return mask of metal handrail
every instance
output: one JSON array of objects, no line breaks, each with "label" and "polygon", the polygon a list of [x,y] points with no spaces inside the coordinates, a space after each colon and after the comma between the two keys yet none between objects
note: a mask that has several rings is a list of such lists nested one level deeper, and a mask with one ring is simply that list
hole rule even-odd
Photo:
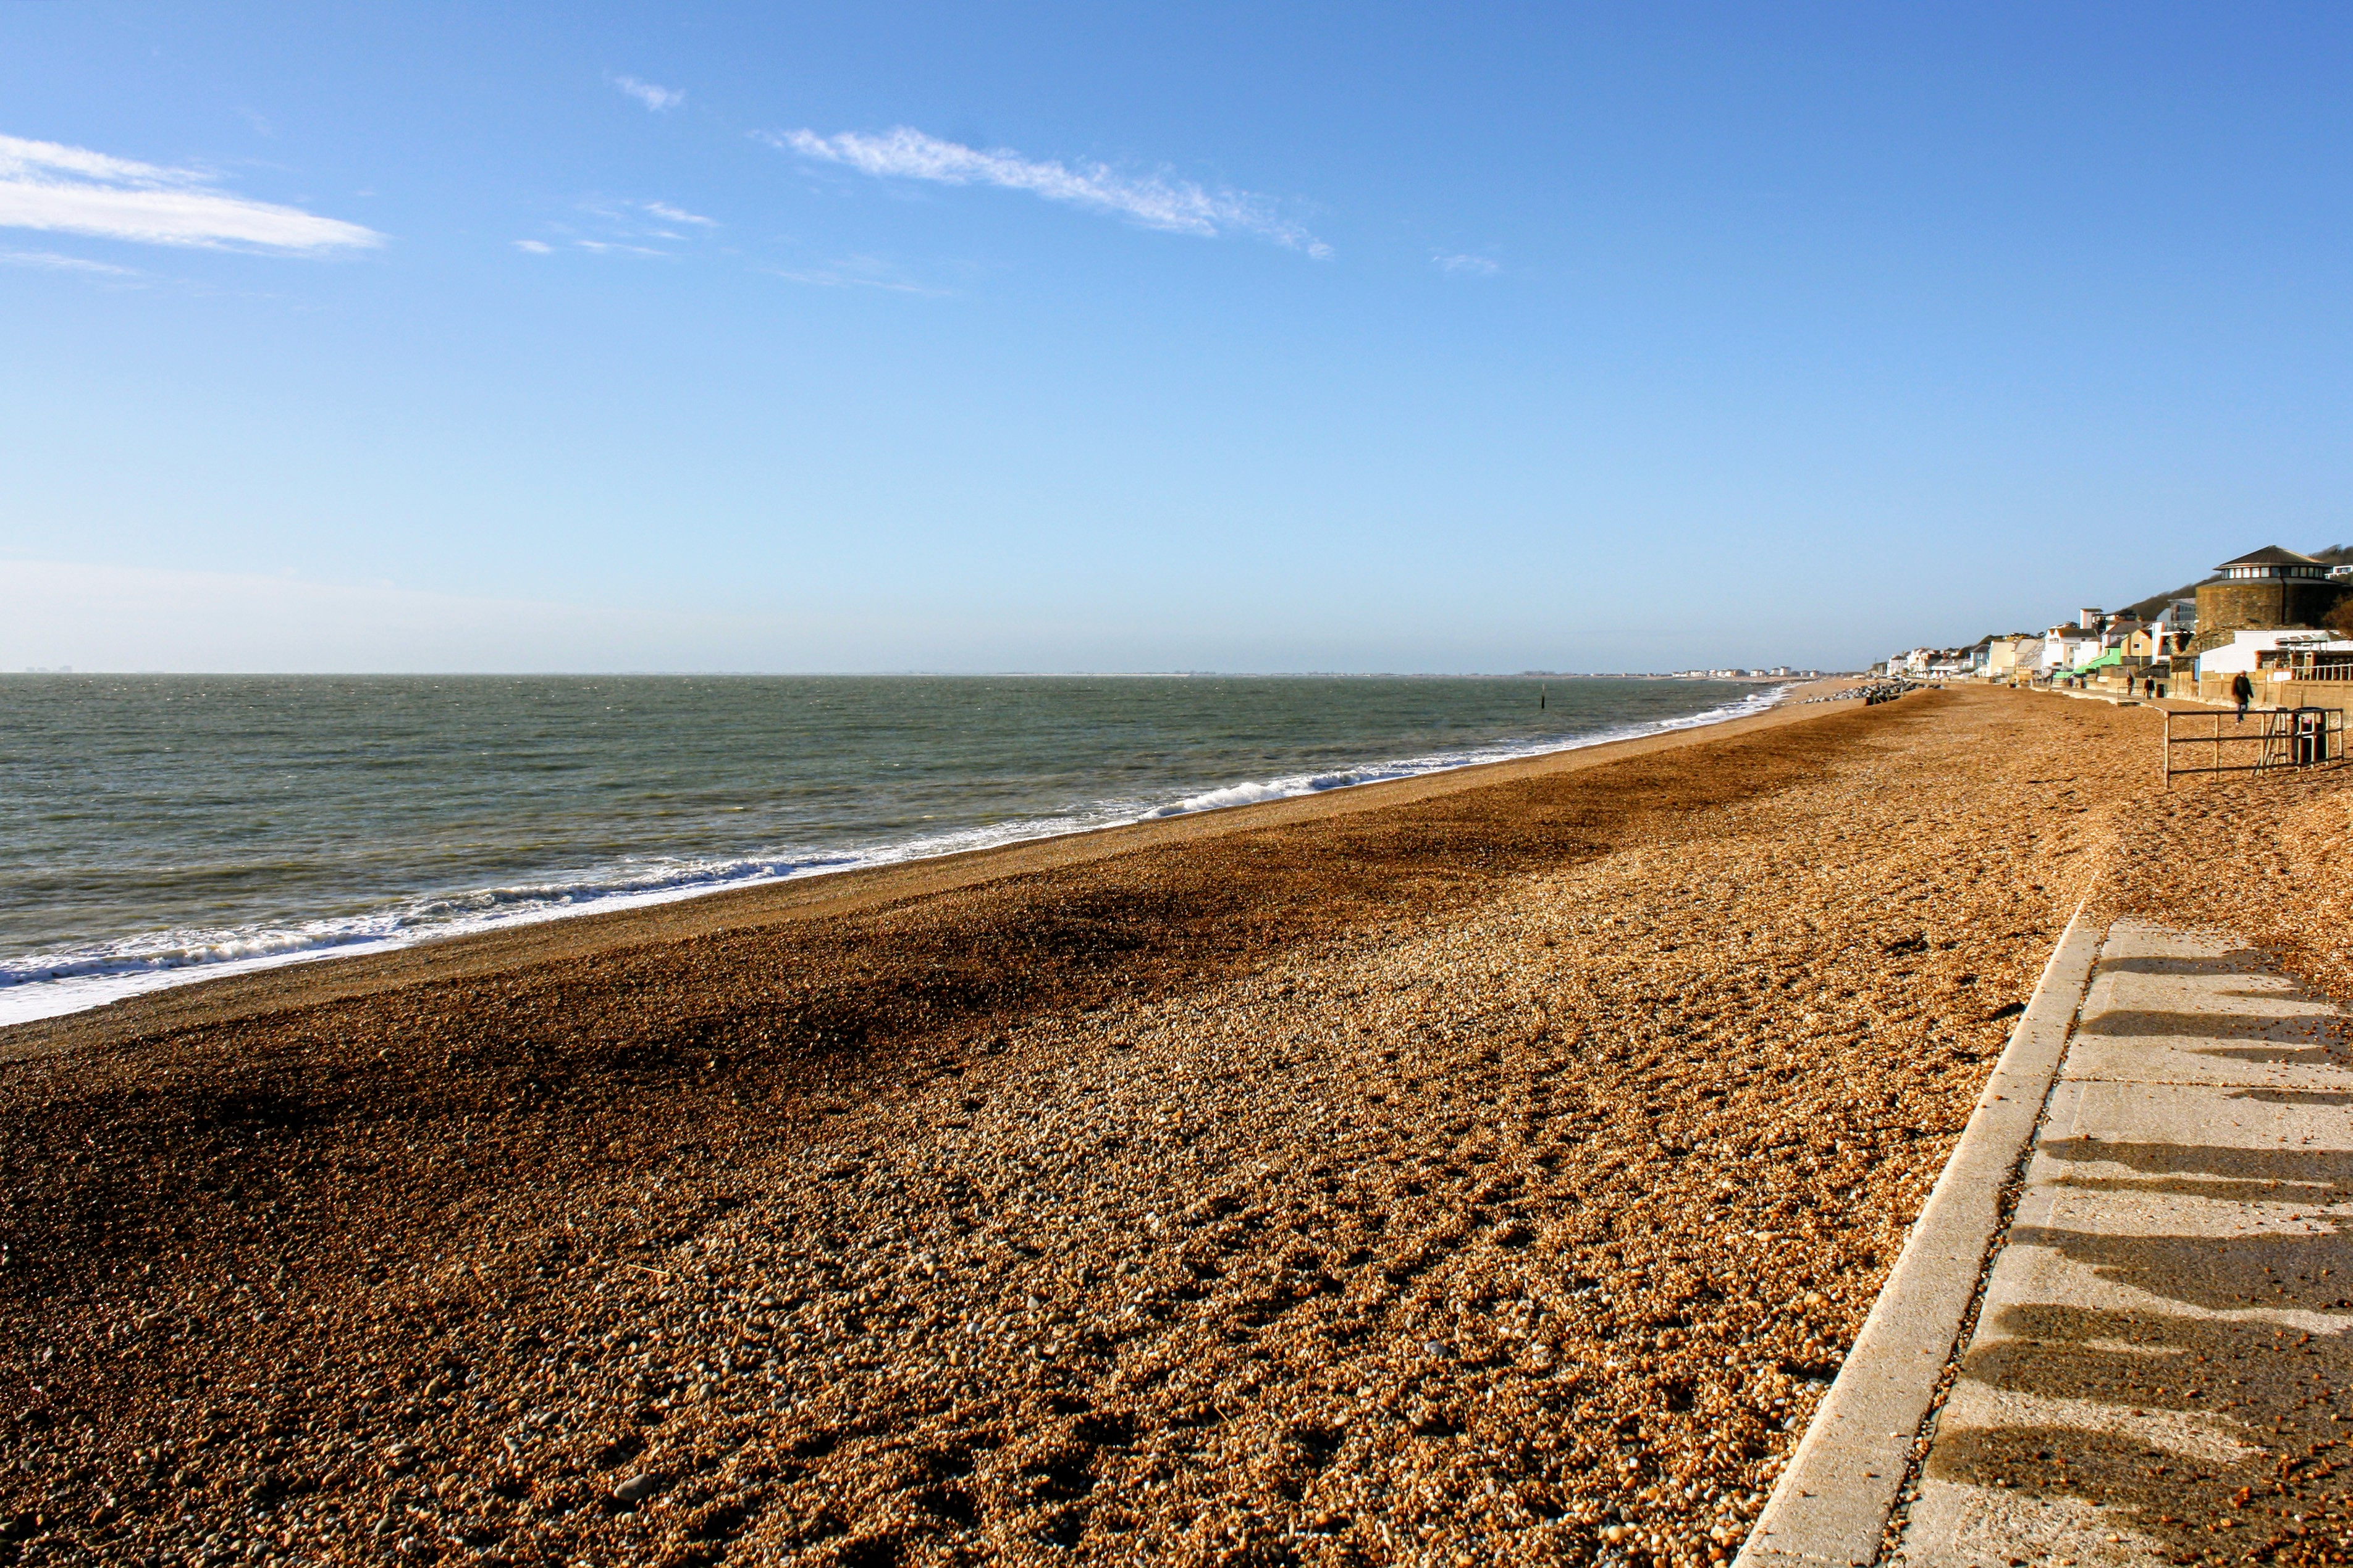
[{"label": "metal handrail", "polygon": [[[2224,733],[2222,710],[2200,715],[2164,709],[2165,723],[2160,763],[2164,788],[2168,790],[2174,777],[2334,764],[2346,761],[2347,717],[2345,710],[2310,707],[2252,710]],[[2211,766],[2175,766],[2175,745],[2213,747]],[[2213,720],[2212,733],[2205,735],[2175,733],[2175,720],[2193,720],[2203,717]],[[2261,747],[2254,762],[2225,763],[2223,747],[2253,745]],[[2244,727],[2245,718],[2261,721],[2252,731]]]}]

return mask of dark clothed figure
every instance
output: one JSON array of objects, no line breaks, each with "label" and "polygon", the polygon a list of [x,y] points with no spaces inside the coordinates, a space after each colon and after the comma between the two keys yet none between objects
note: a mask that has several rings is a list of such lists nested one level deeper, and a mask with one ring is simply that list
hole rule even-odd
[{"label": "dark clothed figure", "polygon": [[2235,675],[2232,686],[2232,692],[2237,706],[2237,720],[2242,722],[2248,712],[2253,694],[2253,686],[2248,675],[2242,672]]}]

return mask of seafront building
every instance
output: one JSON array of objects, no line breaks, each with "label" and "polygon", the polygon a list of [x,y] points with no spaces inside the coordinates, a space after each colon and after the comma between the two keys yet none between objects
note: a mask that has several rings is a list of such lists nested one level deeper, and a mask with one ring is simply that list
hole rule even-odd
[{"label": "seafront building", "polygon": [[2200,681],[2211,676],[2261,673],[2279,680],[2292,680],[2298,671],[2320,663],[2339,664],[2353,661],[2353,639],[2341,638],[2327,630],[2240,628],[2230,633],[2230,642],[2212,646],[2196,656],[2196,671]]},{"label": "seafront building", "polygon": [[2079,622],[2075,624],[2060,624],[2050,628],[2044,635],[2042,650],[2037,668],[2044,676],[2073,670],[2096,655],[2103,646],[2099,631],[2083,626]]},{"label": "seafront building", "polygon": [[1972,674],[1981,679],[2008,682],[2033,672],[2041,656],[2042,639],[2024,633],[1986,637],[1972,650]]},{"label": "seafront building", "polygon": [[2217,577],[2196,587],[2199,632],[2189,651],[2200,654],[2228,640],[2239,629],[2320,628],[2353,592],[2353,578],[2336,577],[2326,563],[2272,544],[2217,566]]},{"label": "seafront building", "polygon": [[1669,679],[1816,679],[1821,674],[1820,670],[1785,666],[1748,668],[1733,668],[1681,669],[1670,672]]},{"label": "seafront building", "polygon": [[1909,648],[1872,668],[1874,673],[1921,680],[1975,679],[2009,684],[2054,684],[2114,690],[2121,694],[2224,698],[2239,674],[2255,678],[2267,702],[2310,700],[2306,686],[2342,682],[2344,695],[2353,698],[2353,563],[2335,564],[2273,544],[2222,563],[2187,596],[2168,596],[2146,617],[2086,606],[2040,634],[1989,636],[1968,649]]}]

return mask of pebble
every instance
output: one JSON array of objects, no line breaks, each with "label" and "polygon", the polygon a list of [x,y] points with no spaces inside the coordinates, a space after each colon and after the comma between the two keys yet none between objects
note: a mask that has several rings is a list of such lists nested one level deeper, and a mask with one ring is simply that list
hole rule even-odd
[{"label": "pebble", "polygon": [[[55,1346],[53,1429],[0,1423],[0,1513],[90,1512],[141,1484],[140,1450],[203,1451],[221,1473],[349,1474],[232,1531],[293,1557],[333,1557],[420,1501],[516,1560],[853,1559],[923,1563],[1033,1558],[1045,1539],[1075,1562],[1271,1560],[1311,1521],[1335,1561],[1387,1558],[1401,1540],[1432,1561],[1561,1562],[1637,1507],[1666,1555],[1704,1561],[1712,1531],[1738,1540],[1853,1334],[1989,1067],[1947,1046],[1997,1048],[2105,841],[2092,805],[2145,798],[2148,760],[2131,710],[1990,692],[1809,709],[1805,724],[1636,756],[1581,773],[1503,769],[1479,788],[1202,837],[848,914],[580,953],[0,1062],[1,1172],[25,1264],[0,1275],[0,1308],[24,1342]],[[83,1555],[132,1561],[168,1550],[167,1512],[129,1509]],[[110,1330],[163,1311],[132,1361]],[[525,1456],[503,1445],[525,1410],[547,1413]],[[24,1369],[6,1366],[0,1412],[32,1402]],[[415,1443],[407,1475],[364,1461]]]}]

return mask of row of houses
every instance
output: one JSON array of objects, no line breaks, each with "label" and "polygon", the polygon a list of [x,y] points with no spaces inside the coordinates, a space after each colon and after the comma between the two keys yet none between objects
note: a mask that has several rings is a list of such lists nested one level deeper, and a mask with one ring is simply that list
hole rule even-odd
[{"label": "row of houses", "polygon": [[2169,659],[2194,636],[2197,623],[2195,600],[2178,598],[2149,620],[2124,614],[2109,615],[2095,607],[2082,608],[2073,621],[2054,625],[2045,630],[1985,637],[1970,646],[1945,648],[1922,647],[1906,650],[1873,668],[1873,673],[1924,679],[1978,678],[2002,681],[2062,677],[2128,661],[2141,666]]},{"label": "row of houses", "polygon": [[1873,673],[1921,680],[1979,679],[2001,683],[2097,686],[2151,695],[2211,695],[2241,674],[2265,679],[2353,679],[2353,565],[2334,566],[2274,545],[2217,566],[2216,575],[2188,597],[2171,599],[2147,618],[2084,607],[2073,618],[2042,630],[1987,637],[1968,647],[1908,648],[1873,667]]},{"label": "row of houses", "polygon": [[1785,665],[1770,668],[1721,668],[1677,670],[1670,673],[1673,679],[1721,679],[1791,678],[1810,679],[1818,677],[1820,672],[1813,669],[1801,669]]}]

